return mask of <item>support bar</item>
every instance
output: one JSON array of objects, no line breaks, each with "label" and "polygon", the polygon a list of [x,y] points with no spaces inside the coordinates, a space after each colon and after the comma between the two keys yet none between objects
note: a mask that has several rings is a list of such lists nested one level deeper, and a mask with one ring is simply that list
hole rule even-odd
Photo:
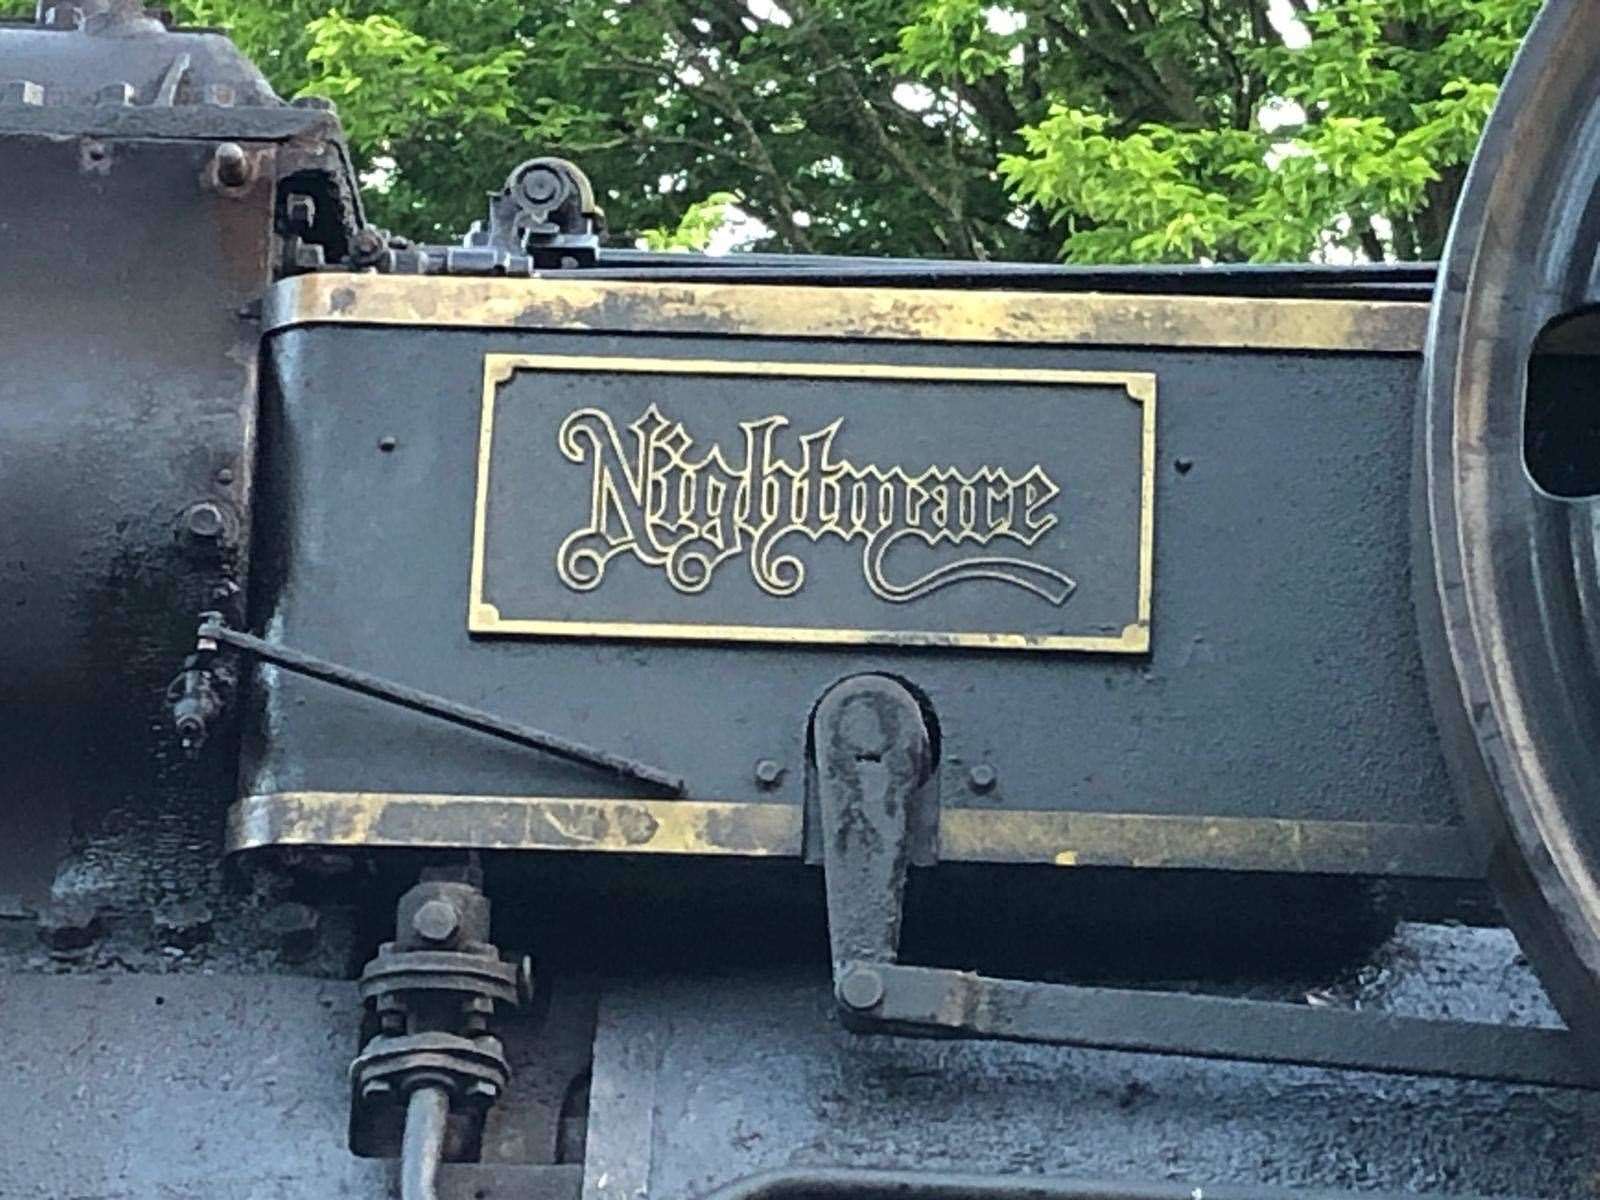
[{"label": "support bar", "polygon": [[1571,1032],[1562,1030],[1425,1019],[1376,1012],[1313,1008],[1294,1004],[1166,992],[1082,987],[989,978],[966,972],[877,962],[854,962],[839,973],[836,993],[852,1027],[867,1032],[1031,1042],[1146,1053],[1550,1086],[1600,1089],[1600,1078]]},{"label": "support bar", "polygon": [[204,620],[197,633],[202,646],[208,642],[229,645],[298,674],[558,757],[598,768],[680,796],[686,788],[682,777],[646,763],[534,728],[437,696],[232,629],[214,620]]}]

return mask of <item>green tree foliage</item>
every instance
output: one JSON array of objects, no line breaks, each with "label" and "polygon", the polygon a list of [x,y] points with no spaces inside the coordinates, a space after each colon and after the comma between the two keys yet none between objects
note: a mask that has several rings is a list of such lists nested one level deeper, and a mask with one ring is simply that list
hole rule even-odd
[{"label": "green tree foliage", "polygon": [[484,195],[521,158],[550,152],[576,159],[593,177],[617,241],[668,247],[704,246],[728,214],[746,213],[765,229],[755,248],[841,253],[1086,261],[1295,260],[1349,253],[1375,259],[1436,256],[1482,121],[1538,0],[700,0],[178,0],[180,21],[228,28],[284,94],[321,93],[338,101],[379,222],[422,239],[453,238],[484,210]]},{"label": "green tree foliage", "polygon": [[[1248,5],[1236,13],[1201,1],[1202,28],[1234,31],[1215,40],[1224,70],[1209,80],[1200,120],[1128,120],[1101,104],[1052,95],[1047,114],[1021,128],[1023,147],[1001,157],[1000,172],[1019,198],[1047,210],[1066,230],[1063,255],[1078,261],[1294,260],[1343,248],[1376,259],[1437,257],[1478,135],[1537,0],[1339,0],[1297,13],[1305,44],[1291,47],[1274,38],[1244,37],[1244,22],[1255,18]],[[1182,24],[1152,31],[1149,48],[1172,36],[1171,61],[1191,61],[1206,50],[1182,35]]]}]

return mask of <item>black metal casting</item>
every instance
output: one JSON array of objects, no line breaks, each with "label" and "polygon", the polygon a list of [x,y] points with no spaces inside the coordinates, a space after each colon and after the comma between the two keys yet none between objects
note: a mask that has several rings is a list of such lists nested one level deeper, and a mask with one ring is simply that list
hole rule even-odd
[{"label": "black metal casting", "polygon": [[431,868],[399,900],[394,941],[383,944],[361,974],[361,993],[374,1031],[350,1069],[351,1092],[350,1145],[360,1156],[400,1156],[403,1200],[432,1200],[440,1161],[477,1158],[486,1110],[502,1096],[511,1072],[501,1044],[489,1031],[496,1008],[526,1002],[531,986],[528,964],[505,963],[489,938],[490,902],[480,889],[481,871],[471,863]]},{"label": "black metal casting", "polygon": [[835,993],[843,1023],[856,1032],[976,1038],[1457,1078],[1480,1078],[1554,1086],[1600,1088],[1600,1077],[1570,1032],[1411,1018],[1180,993],[1091,988],[991,978],[968,972],[897,964],[913,815],[926,805],[925,788],[933,773],[929,733],[918,700],[899,682],[880,675],[841,680],[819,703],[813,721],[813,777],[819,801]]}]

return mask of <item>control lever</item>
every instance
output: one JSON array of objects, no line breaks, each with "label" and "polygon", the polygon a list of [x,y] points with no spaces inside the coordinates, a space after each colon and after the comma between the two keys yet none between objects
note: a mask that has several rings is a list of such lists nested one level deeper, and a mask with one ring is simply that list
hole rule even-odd
[{"label": "control lever", "polygon": [[186,669],[194,670],[199,659],[214,653],[219,645],[227,645],[294,673],[564,759],[597,768],[675,795],[682,795],[686,784],[681,776],[632,758],[591,747],[584,743],[522,724],[474,708],[229,628],[218,613],[203,613],[197,635],[197,657],[186,664]]},{"label": "control lever", "polygon": [[932,744],[920,704],[902,684],[886,676],[864,675],[841,680],[823,697],[812,719],[813,776],[822,824],[823,859],[835,996],[843,1025],[858,1033],[1016,1041],[1160,1054],[1597,1089],[1600,1073],[1568,1031],[1439,1020],[1172,992],[1086,987],[992,978],[965,971],[899,964],[898,954],[913,816],[935,784]]}]

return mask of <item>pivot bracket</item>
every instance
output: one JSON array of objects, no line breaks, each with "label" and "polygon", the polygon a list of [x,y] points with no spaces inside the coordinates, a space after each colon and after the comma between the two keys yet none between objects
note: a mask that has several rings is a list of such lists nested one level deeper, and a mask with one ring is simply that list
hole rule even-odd
[{"label": "pivot bracket", "polygon": [[812,719],[812,775],[820,814],[834,988],[842,1022],[854,1032],[1041,1043],[1123,1051],[1578,1088],[1600,1088],[1600,1077],[1574,1034],[1562,1030],[1448,1021],[1174,992],[1074,986],[995,978],[957,970],[899,964],[899,942],[914,816],[926,803],[935,778],[933,746],[922,707],[906,687],[888,676],[864,675],[841,680],[822,698]]}]

